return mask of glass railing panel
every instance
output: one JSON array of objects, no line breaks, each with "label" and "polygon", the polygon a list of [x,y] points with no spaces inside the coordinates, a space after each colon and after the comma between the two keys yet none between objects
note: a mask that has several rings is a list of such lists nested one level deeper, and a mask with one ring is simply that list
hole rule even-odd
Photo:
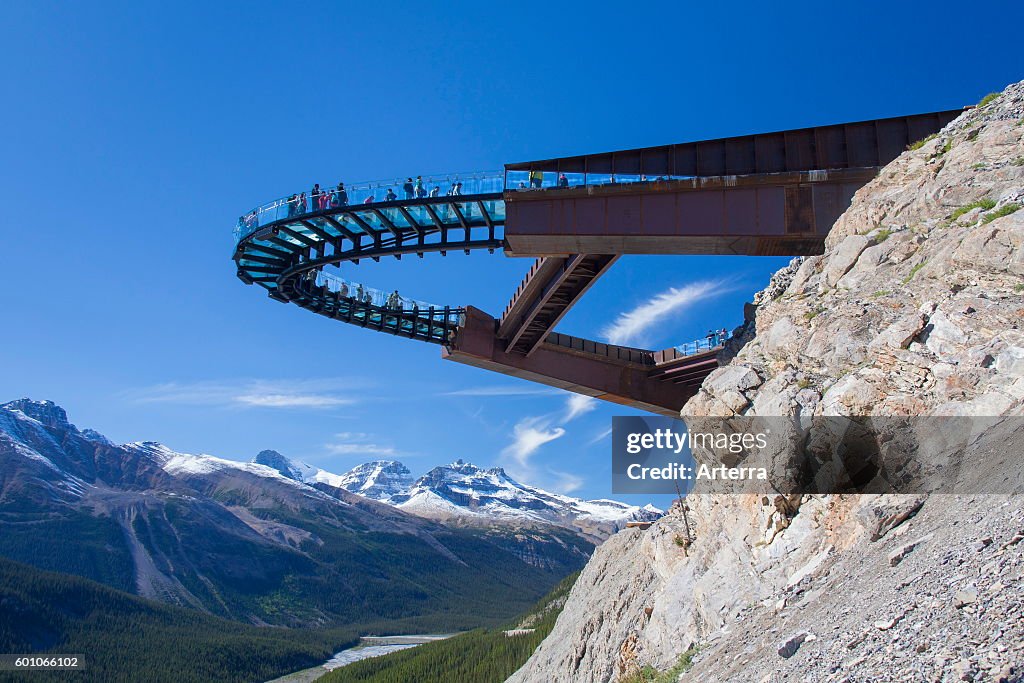
[{"label": "glass railing panel", "polygon": [[410,228],[412,227],[409,222],[399,210],[395,208],[385,208],[380,211],[390,220],[392,224],[399,228]]},{"label": "glass railing panel", "polygon": [[[430,227],[435,225],[434,220],[428,211],[424,206],[411,206],[406,209],[415,222],[419,224],[422,227]],[[439,207],[432,207],[437,211]]]},{"label": "glass railing panel", "polygon": [[255,242],[251,242],[247,245],[244,253],[248,255],[274,259],[282,259],[279,248],[276,253],[261,243]]},{"label": "glass railing panel", "polygon": [[461,202],[457,204],[463,216],[468,221],[472,220],[474,216],[477,218],[481,218],[479,210],[473,202]]}]

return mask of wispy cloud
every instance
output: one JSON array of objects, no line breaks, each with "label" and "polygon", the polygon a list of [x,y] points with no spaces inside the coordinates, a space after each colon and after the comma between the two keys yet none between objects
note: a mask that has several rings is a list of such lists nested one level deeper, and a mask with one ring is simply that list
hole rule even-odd
[{"label": "wispy cloud", "polygon": [[597,406],[596,399],[589,396],[578,394],[573,394],[567,399],[565,414],[562,421],[566,424],[578,417],[594,410]]},{"label": "wispy cloud", "polygon": [[595,434],[587,443],[587,445],[594,445],[604,440],[612,434],[612,428],[609,427]]},{"label": "wispy cloud", "polygon": [[550,473],[556,478],[550,486],[557,492],[565,494],[569,494],[581,488],[585,482],[583,478],[569,472],[553,471]]},{"label": "wispy cloud", "polygon": [[307,407],[318,408],[348,405],[354,402],[350,399],[345,399],[321,395],[257,394],[247,394],[234,397],[237,402],[244,405],[263,407]]},{"label": "wispy cloud", "polygon": [[565,435],[565,429],[560,427],[551,427],[550,422],[542,417],[528,417],[519,421],[513,428],[513,442],[500,452],[504,458],[511,459],[521,473],[529,470],[529,458],[542,446]]},{"label": "wispy cloud", "polygon": [[444,392],[438,395],[445,396],[493,397],[535,396],[540,395],[553,395],[561,393],[558,389],[526,386],[498,385],[500,386],[491,386],[471,387],[448,392]]},{"label": "wispy cloud", "polygon": [[678,312],[696,303],[722,293],[731,289],[724,281],[708,281],[692,283],[679,288],[673,287],[660,293],[629,311],[623,313],[612,323],[604,328],[601,333],[610,343],[623,345],[640,343],[666,315]]},{"label": "wispy cloud", "polygon": [[374,444],[367,444],[354,443],[350,444],[327,444],[327,451],[333,455],[361,455],[384,456],[390,457],[400,455],[399,451],[393,447]]},{"label": "wispy cloud", "polygon": [[351,380],[329,379],[305,380],[277,380],[242,379],[223,381],[202,381],[187,383],[169,382],[126,392],[125,398],[138,403],[167,403],[235,408],[290,408],[321,409],[352,405],[358,401],[349,393],[353,387]]},{"label": "wispy cloud", "polygon": [[341,432],[334,435],[332,442],[325,445],[326,451],[332,455],[348,456],[352,455],[378,457],[395,457],[408,454],[400,451],[395,447],[377,442],[372,435],[364,432]]}]

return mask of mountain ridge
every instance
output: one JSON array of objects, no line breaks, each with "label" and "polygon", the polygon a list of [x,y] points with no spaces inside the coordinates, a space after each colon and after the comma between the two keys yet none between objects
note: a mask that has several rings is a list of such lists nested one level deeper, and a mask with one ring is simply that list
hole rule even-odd
[{"label": "mountain ridge", "polygon": [[289,458],[276,451],[262,451],[251,462],[271,467],[283,475],[301,482],[323,482],[425,518],[468,525],[553,525],[573,530],[595,541],[601,541],[630,522],[651,521],[661,516],[662,511],[652,505],[635,506],[608,499],[585,500],[520,483],[511,477],[500,467],[483,468],[459,458],[448,464],[434,467],[415,480],[406,466],[395,460],[376,460],[361,464],[340,475]]},{"label": "mountain ridge", "polygon": [[593,547],[585,538],[556,527],[520,534],[449,527],[319,481],[299,482],[266,465],[177,452],[154,441],[115,445],[94,431],[79,431],[55,402],[20,399],[0,406],[0,555],[44,569],[79,575],[134,594],[249,623],[312,626],[416,616],[463,628],[508,617],[513,605],[526,606],[566,574],[580,567]]}]

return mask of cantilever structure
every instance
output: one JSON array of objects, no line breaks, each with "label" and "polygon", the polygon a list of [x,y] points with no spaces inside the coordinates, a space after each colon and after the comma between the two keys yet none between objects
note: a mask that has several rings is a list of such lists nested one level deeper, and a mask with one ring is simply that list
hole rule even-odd
[{"label": "cantilever structure", "polygon": [[[652,351],[599,343],[553,332],[557,323],[622,254],[705,254],[806,255],[821,253],[826,234],[859,189],[912,142],[938,131],[961,112],[954,110],[926,114],[573,157],[508,164],[502,173],[467,175],[417,191],[402,199],[381,195],[384,189],[401,183],[373,183],[309,196],[295,195],[259,207],[239,220],[234,258],[240,280],[266,288],[270,297],[346,323],[442,345],[442,357],[673,417],[717,363],[720,338],[687,350]],[[383,293],[328,276],[323,269],[343,263],[478,249],[538,258],[499,319],[468,306],[437,306]]]}]

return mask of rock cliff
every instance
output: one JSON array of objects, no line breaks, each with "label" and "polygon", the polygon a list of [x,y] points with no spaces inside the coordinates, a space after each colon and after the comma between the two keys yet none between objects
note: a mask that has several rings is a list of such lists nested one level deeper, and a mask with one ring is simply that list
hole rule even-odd
[{"label": "rock cliff", "polygon": [[[642,672],[689,669],[679,681],[872,681],[1019,680],[1024,662],[1024,486],[1012,479],[1010,495],[986,495],[983,481],[971,492],[954,495],[692,495],[687,498],[689,534],[678,506],[648,530],[628,529],[598,548],[573,589],[553,631],[511,683],[644,680]],[[1024,416],[1024,211],[1016,211],[1024,201],[1024,82],[960,116],[934,137],[911,147],[859,192],[831,232],[824,255],[794,260],[755,299],[722,367],[713,373],[683,411],[683,417],[849,415]],[[974,458],[1023,457],[1024,421],[1012,417],[973,445]]]}]

